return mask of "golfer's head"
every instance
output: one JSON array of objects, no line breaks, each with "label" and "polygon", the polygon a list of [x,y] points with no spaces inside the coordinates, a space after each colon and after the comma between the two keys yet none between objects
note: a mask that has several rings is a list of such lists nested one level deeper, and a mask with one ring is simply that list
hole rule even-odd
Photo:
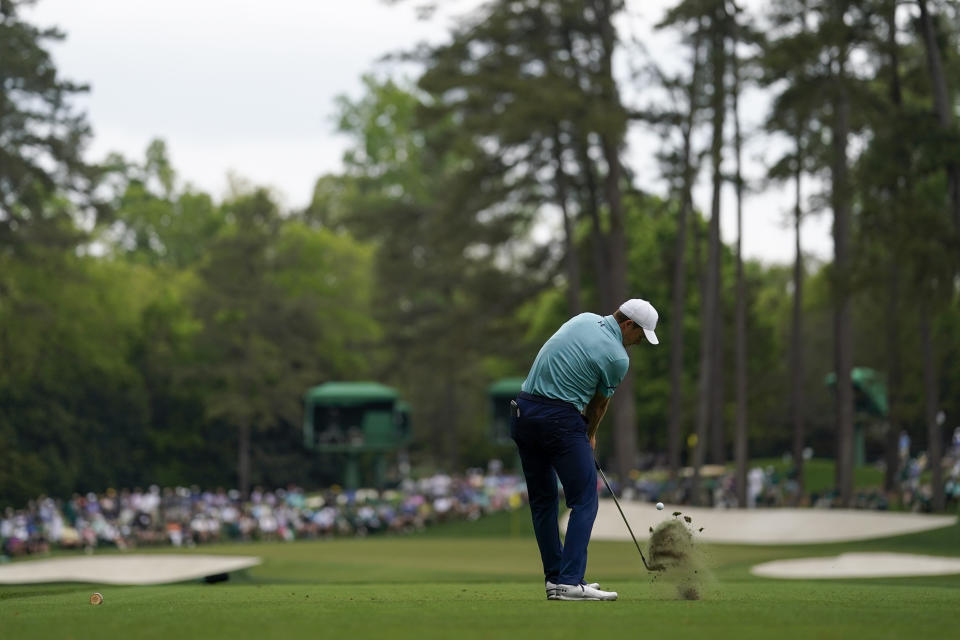
[{"label": "golfer's head", "polygon": [[658,313],[649,301],[639,299],[630,299],[623,303],[615,314],[615,318],[620,326],[623,337],[623,341],[625,345],[639,344],[645,339],[652,344],[659,344],[659,340],[655,332],[656,325],[658,321]]}]

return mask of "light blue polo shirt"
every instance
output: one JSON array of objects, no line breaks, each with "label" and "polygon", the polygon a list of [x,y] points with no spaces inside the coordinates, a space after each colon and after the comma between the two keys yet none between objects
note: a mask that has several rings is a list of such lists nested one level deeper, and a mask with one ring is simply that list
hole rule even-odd
[{"label": "light blue polo shirt", "polygon": [[541,348],[521,389],[527,393],[570,402],[582,411],[597,392],[607,397],[611,396],[626,374],[629,364],[629,357],[622,343],[622,333],[613,316],[601,316],[591,313],[582,313],[568,320]]}]

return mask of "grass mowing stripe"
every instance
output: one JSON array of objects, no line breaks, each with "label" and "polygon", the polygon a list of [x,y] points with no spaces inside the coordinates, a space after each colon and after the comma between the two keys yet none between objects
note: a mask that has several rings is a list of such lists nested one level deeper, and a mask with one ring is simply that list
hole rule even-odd
[{"label": "grass mowing stripe", "polygon": [[[901,579],[822,581],[775,581],[750,576],[749,567],[766,560],[870,550],[960,554],[957,544],[960,527],[868,542],[784,547],[713,545],[704,549],[715,579],[704,588],[704,601],[677,601],[669,586],[651,583],[630,542],[592,542],[588,576],[621,593],[619,603],[546,602],[535,543],[531,537],[451,537],[417,536],[202,547],[188,552],[259,555],[264,563],[220,585],[193,583],[147,587],[117,587],[106,585],[66,585],[0,586],[0,637],[18,639],[115,637],[133,640],[153,638],[357,638],[519,638],[546,637],[559,640],[609,634],[649,635],[706,640],[765,638],[844,638],[951,637],[960,626],[960,576]],[[90,606],[86,598],[95,590],[105,594],[104,605]]]},{"label": "grass mowing stripe", "polygon": [[292,638],[323,637],[460,638],[529,637],[574,638],[589,634],[660,634],[680,638],[794,638],[880,638],[952,633],[960,622],[955,589],[837,585],[807,582],[738,584],[721,588],[707,600],[692,602],[658,598],[644,581],[622,586],[622,600],[616,603],[546,602],[541,589],[528,585],[491,583],[466,586],[443,584],[334,586],[181,585],[111,589],[103,606],[91,607],[80,594],[39,595],[10,607],[11,601],[0,604],[0,615],[11,637],[28,639],[49,637],[202,638]]}]

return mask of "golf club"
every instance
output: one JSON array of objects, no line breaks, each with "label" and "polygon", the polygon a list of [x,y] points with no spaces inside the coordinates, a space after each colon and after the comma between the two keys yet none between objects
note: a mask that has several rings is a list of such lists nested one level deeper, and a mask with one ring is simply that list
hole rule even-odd
[{"label": "golf club", "polygon": [[642,561],[645,567],[649,571],[662,571],[665,567],[658,565],[652,566],[648,564],[646,559],[628,521],[627,520],[618,500],[599,464],[595,457],[595,462],[596,468],[600,475],[607,489],[613,498],[619,512],[631,536],[640,555]]}]

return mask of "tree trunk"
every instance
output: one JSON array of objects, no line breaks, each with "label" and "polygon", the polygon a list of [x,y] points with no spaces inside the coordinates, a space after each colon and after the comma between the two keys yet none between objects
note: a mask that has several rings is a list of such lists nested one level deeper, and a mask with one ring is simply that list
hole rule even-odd
[{"label": "tree trunk", "polygon": [[[928,459],[931,470],[932,494],[932,508],[938,512],[944,509],[944,493],[942,473],[941,426],[937,418],[939,398],[931,323],[931,310],[925,303],[922,309],[922,330],[924,346],[924,390],[926,401],[926,419],[928,427]],[[951,128],[954,114],[944,72],[936,25],[926,0],[917,0],[920,11],[920,26],[926,54],[928,70],[933,91],[935,109],[940,126],[947,131]],[[960,234],[960,168],[955,160],[948,160],[945,165],[948,187],[949,207],[955,230]]]},{"label": "tree trunk", "polygon": [[670,373],[670,410],[668,430],[668,461],[671,479],[676,479],[680,468],[683,427],[683,398],[684,322],[686,299],[686,252],[688,221],[692,208],[692,191],[695,174],[692,156],[692,137],[697,111],[697,91],[700,68],[701,32],[699,28],[694,36],[693,65],[687,96],[688,111],[683,124],[683,179],[680,210],[678,216],[673,283],[670,343],[671,356]]},{"label": "tree trunk", "polygon": [[[616,306],[629,297],[627,290],[627,265],[624,214],[621,203],[619,149],[607,139],[604,139],[604,152],[608,166],[608,173],[606,183],[606,194],[610,213],[609,254],[609,277],[610,291]],[[616,471],[621,479],[626,478],[630,470],[634,467],[637,449],[636,414],[632,372],[628,370],[627,374],[621,383],[612,403],[616,452]]]},{"label": "tree trunk", "polygon": [[899,322],[901,277],[898,265],[892,262],[889,271],[889,285],[887,303],[887,319],[886,324],[887,334],[888,372],[888,406],[887,429],[885,436],[885,466],[884,487],[887,492],[895,491],[897,487],[900,465],[898,445],[899,439],[899,426],[901,371],[901,343]]},{"label": "tree trunk", "polygon": [[[885,436],[885,465],[884,486],[885,492],[893,492],[897,488],[900,465],[898,446],[899,438],[899,424],[901,373],[900,305],[901,275],[900,262],[896,255],[891,255],[887,280],[889,284],[887,302],[887,379],[888,401],[887,429]],[[897,118],[902,117],[902,95],[899,74],[899,58],[896,37],[897,29],[896,20],[897,0],[890,0],[885,4],[886,14],[890,78],[890,97]],[[892,201],[898,210],[895,214],[900,215],[899,188],[897,182],[893,181],[890,187]],[[902,138],[897,148],[898,161],[907,166],[909,152],[905,147]]]},{"label": "tree trunk", "polygon": [[[610,294],[613,300],[613,306],[618,305],[629,297],[627,275],[628,271],[626,233],[621,189],[622,169],[619,155],[624,133],[614,122],[608,125],[609,129],[599,132],[602,150],[607,169],[605,180],[605,194],[609,216],[608,257]],[[616,448],[615,467],[620,478],[624,480],[635,464],[637,449],[637,438],[635,400],[632,375],[628,372],[612,402],[614,438]],[[611,113],[622,115],[625,128],[626,117],[621,105],[613,72],[613,56],[616,43],[616,35],[613,23],[614,14],[621,8],[620,3],[613,0],[594,0],[594,12],[601,43],[600,57],[601,67],[599,81],[603,99]]]},{"label": "tree trunk", "polygon": [[923,345],[923,370],[925,405],[925,419],[927,426],[927,459],[931,474],[931,507],[933,511],[943,511],[945,504],[942,465],[941,426],[938,414],[939,400],[936,359],[930,309],[926,303],[921,306],[921,337]]},{"label": "tree trunk", "polygon": [[711,375],[710,420],[710,453],[709,460],[712,465],[723,465],[726,461],[726,445],[727,441],[724,411],[723,412],[726,386],[725,375],[725,358],[723,334],[723,297],[718,284],[718,289],[716,294],[715,317],[712,323],[712,336],[711,340],[714,353],[712,361],[713,371]]},{"label": "tree trunk", "polygon": [[250,449],[251,430],[249,425],[245,424],[240,426],[238,434],[238,489],[241,495],[245,498],[249,495],[251,472]]},{"label": "tree trunk", "polygon": [[709,376],[713,383],[710,387],[710,464],[726,465],[727,457],[727,431],[723,413],[724,393],[726,386],[724,361],[725,357],[723,349],[724,342],[723,327],[723,298],[718,287],[713,325],[713,373]]},{"label": "tree trunk", "polygon": [[704,462],[712,420],[715,416],[712,410],[714,405],[713,387],[721,381],[714,379],[715,368],[718,309],[718,298],[720,287],[720,199],[723,180],[721,164],[723,143],[723,133],[726,107],[725,100],[725,38],[722,22],[725,18],[725,10],[722,4],[717,4],[711,25],[711,45],[713,136],[711,147],[711,159],[713,170],[713,188],[708,246],[708,260],[705,273],[701,335],[700,375],[697,424],[697,440],[694,458],[693,504],[700,503],[700,470]]},{"label": "tree trunk", "polygon": [[677,478],[681,460],[681,444],[683,428],[683,354],[684,311],[686,299],[685,291],[686,267],[685,253],[689,206],[685,197],[677,221],[676,255],[674,269],[670,343],[671,356],[670,373],[670,411],[668,429],[668,462],[671,479]]},{"label": "tree trunk", "polygon": [[[850,307],[849,270],[850,202],[848,180],[849,99],[847,93],[845,69],[847,50],[845,42],[840,47],[835,64],[832,135],[831,194],[833,212],[834,264],[834,353],[836,376],[836,407],[837,441],[836,480],[841,506],[850,507],[853,491],[853,428],[853,394],[851,378],[852,362],[852,329]],[[839,3],[833,6],[835,25],[843,25],[845,9]]]},{"label": "tree trunk", "polygon": [[[917,0],[920,11],[920,26],[926,54],[927,64],[933,92],[935,110],[941,127],[948,129],[951,125],[953,118],[952,108],[942,62],[942,57],[937,38],[937,32],[933,17],[928,10],[928,2],[924,0]],[[948,161],[945,168],[947,175],[951,215],[956,229],[960,233],[960,168],[955,161]]]},{"label": "tree trunk", "polygon": [[[602,226],[600,214],[600,196],[597,175],[589,153],[589,134],[575,127],[571,134],[573,139],[572,143],[577,162],[580,166],[583,182],[582,187],[586,190],[585,203],[581,208],[590,218],[592,230],[591,239],[591,251],[597,291],[599,309],[603,313],[608,313],[615,303],[611,294],[607,275],[609,271],[606,250],[607,243]],[[562,33],[565,50],[572,61],[577,58],[573,37],[568,27]],[[581,69],[577,68],[578,81],[581,85],[587,82]]]},{"label": "tree trunk", "polygon": [[736,278],[736,316],[735,320],[736,348],[736,402],[734,455],[736,466],[736,482],[738,507],[746,508],[746,484],[748,456],[747,405],[747,379],[746,375],[747,359],[746,336],[746,296],[744,276],[742,244],[743,236],[743,212],[742,137],[739,112],[740,73],[739,58],[736,49],[737,39],[734,39],[734,47],[731,58],[733,74],[732,101],[733,99],[734,139],[736,166],[735,183],[737,207]]},{"label": "tree trunk", "polygon": [[580,259],[575,237],[575,225],[569,210],[568,180],[563,165],[563,150],[560,138],[559,127],[557,127],[554,136],[553,145],[555,168],[554,180],[557,200],[561,210],[564,230],[565,268],[568,282],[567,289],[568,316],[572,317],[582,312],[581,294]]},{"label": "tree trunk", "polygon": [[802,344],[803,322],[803,295],[804,273],[801,239],[802,207],[802,134],[797,132],[797,155],[794,179],[796,191],[794,215],[795,249],[795,259],[793,273],[794,295],[790,349],[791,377],[791,404],[793,431],[793,444],[792,449],[797,485],[797,492],[793,499],[794,505],[799,505],[805,492],[805,462],[804,458],[805,440],[804,396],[803,389],[804,366]]},{"label": "tree trunk", "polygon": [[586,210],[589,216],[592,228],[591,243],[592,257],[597,285],[599,310],[604,314],[609,313],[615,303],[612,296],[608,279],[609,267],[606,249],[607,243],[600,217],[600,196],[596,173],[589,156],[586,140],[578,140],[576,146],[577,157],[583,173],[584,185],[586,189]]}]

